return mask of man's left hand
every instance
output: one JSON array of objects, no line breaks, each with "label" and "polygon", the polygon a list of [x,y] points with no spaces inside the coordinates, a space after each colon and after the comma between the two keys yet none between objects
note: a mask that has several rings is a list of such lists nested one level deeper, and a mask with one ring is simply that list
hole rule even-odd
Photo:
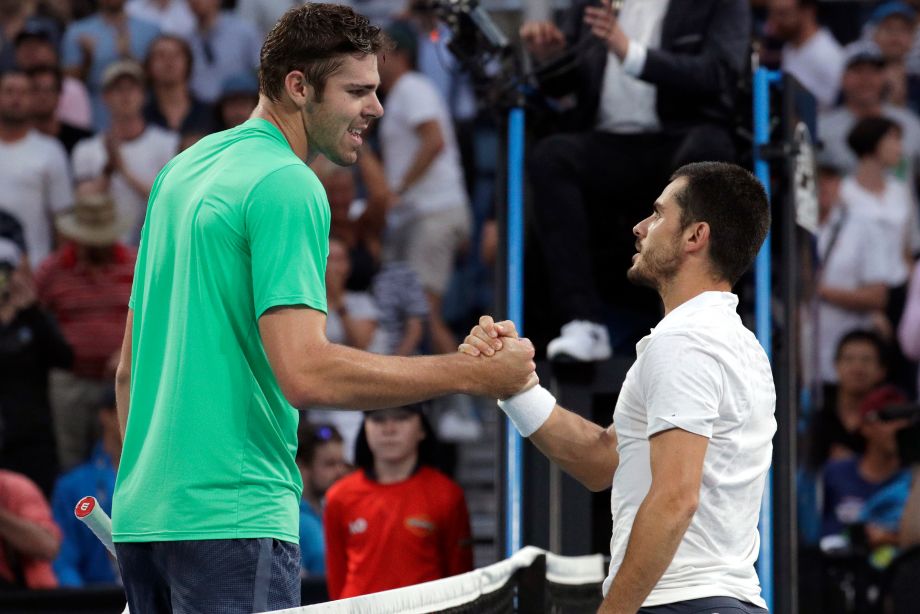
[{"label": "man's left hand", "polygon": [[621,61],[625,58],[629,45],[629,39],[620,27],[616,16],[611,5],[611,0],[601,0],[601,6],[589,6],[585,8],[584,21],[591,29],[593,34],[604,41],[609,50],[615,54]]}]

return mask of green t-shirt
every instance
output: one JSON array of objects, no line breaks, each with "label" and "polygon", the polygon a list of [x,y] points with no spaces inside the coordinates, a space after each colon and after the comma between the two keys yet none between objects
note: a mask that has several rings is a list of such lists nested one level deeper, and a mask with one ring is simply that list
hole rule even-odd
[{"label": "green t-shirt", "polygon": [[113,501],[113,535],[115,542],[132,542],[270,537],[291,542],[298,542],[301,479],[295,461],[298,414],[282,394],[262,346],[257,320],[269,307],[301,304],[326,312],[325,274],[330,218],[325,191],[314,173],[294,154],[281,132],[266,120],[252,119],[236,128],[208,136],[166,164],[152,187],[138,255],[130,306],[134,309],[129,420]]}]

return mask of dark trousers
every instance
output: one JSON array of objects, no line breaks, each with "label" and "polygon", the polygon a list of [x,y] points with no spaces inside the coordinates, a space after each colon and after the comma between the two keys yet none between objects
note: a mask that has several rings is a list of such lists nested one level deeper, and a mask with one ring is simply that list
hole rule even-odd
[{"label": "dark trousers", "polygon": [[605,294],[617,297],[617,302],[634,311],[651,310],[657,319],[659,308],[655,293],[631,290],[625,275],[635,249],[632,228],[652,212],[652,205],[667,184],[672,172],[690,161],[734,159],[734,148],[728,132],[721,127],[701,126],[688,132],[620,135],[596,131],[573,134],[558,134],[545,138],[536,145],[527,164],[532,192],[534,229],[546,267],[551,301],[560,324],[576,319],[603,321],[599,284],[609,289]]},{"label": "dark trousers", "polygon": [[300,545],[267,538],[130,543],[116,543],[116,552],[131,614],[207,614],[216,613],[227,614],[259,612],[300,606]]},{"label": "dark trousers", "polygon": [[767,610],[746,602],[730,597],[709,597],[640,609],[637,614],[770,614]]}]

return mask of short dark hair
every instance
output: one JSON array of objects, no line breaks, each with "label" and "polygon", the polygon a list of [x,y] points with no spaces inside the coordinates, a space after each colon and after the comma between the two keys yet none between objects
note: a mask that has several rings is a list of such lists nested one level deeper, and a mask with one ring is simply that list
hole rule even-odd
[{"label": "short dark hair", "polygon": [[317,449],[330,442],[343,443],[343,438],[335,426],[324,424],[314,424],[304,421],[299,425],[298,432],[298,447],[295,458],[304,465],[310,465],[313,461],[315,457]]},{"label": "short dark hair", "polygon": [[278,21],[267,36],[261,49],[259,74],[260,92],[273,101],[279,100],[284,87],[284,80],[287,74],[294,70],[303,71],[307,83],[311,85],[320,100],[328,78],[340,68],[345,56],[363,57],[388,49],[387,39],[378,27],[371,25],[367,18],[344,6],[332,4],[310,3],[290,9]]},{"label": "short dark hair", "polygon": [[721,162],[698,162],[685,165],[672,174],[670,181],[686,178],[686,185],[675,195],[681,210],[681,222],[683,229],[696,222],[707,222],[710,228],[710,256],[715,274],[734,285],[753,262],[769,229],[771,218],[769,203],[763,186],[753,174],[737,165]]},{"label": "short dark hair", "polygon": [[27,72],[30,78],[34,78],[40,75],[47,74],[53,75],[55,79],[56,87],[58,93],[62,92],[63,76],[62,70],[58,66],[50,65],[43,65],[41,66],[37,66],[28,70]]},{"label": "short dark hair", "polygon": [[185,77],[188,81],[192,74],[194,59],[193,53],[188,41],[180,36],[172,34],[161,34],[154,39],[149,46],[147,52],[143,65],[146,76],[149,83],[151,81],[150,62],[153,49],[156,44],[162,41],[171,41],[179,44],[187,64]]},{"label": "short dark hair", "polygon": [[856,123],[848,134],[847,143],[858,158],[862,159],[876,152],[881,141],[890,131],[895,130],[901,133],[901,126],[896,122],[888,118],[879,116],[863,118]]},{"label": "short dark hair", "polygon": [[849,344],[854,343],[867,343],[875,348],[880,363],[883,368],[887,369],[889,365],[889,356],[890,348],[887,342],[877,333],[871,330],[859,329],[855,329],[844,334],[837,344],[834,357],[835,362],[840,359],[844,348]]}]

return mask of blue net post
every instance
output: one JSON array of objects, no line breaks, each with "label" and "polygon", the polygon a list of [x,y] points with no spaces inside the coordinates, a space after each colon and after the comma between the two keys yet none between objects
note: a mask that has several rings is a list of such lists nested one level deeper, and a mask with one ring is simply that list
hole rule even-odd
[{"label": "blue net post", "polygon": [[[753,77],[754,172],[765,188],[769,200],[771,196],[769,162],[762,156],[761,148],[767,145],[770,139],[770,86],[781,79],[781,72],[758,68]],[[755,331],[758,339],[772,363],[771,276],[771,234],[768,233],[755,262]],[[772,487],[772,469],[768,474],[763,498],[759,525],[760,535],[760,552],[757,563],[757,569],[762,588],[762,594],[768,609],[773,610],[774,594]]]},{"label": "blue net post", "polygon": [[[507,169],[507,317],[516,323],[518,332],[523,336],[524,325],[523,317],[524,222],[523,217],[524,148],[525,136],[524,132],[525,114],[523,107],[515,107],[509,110],[508,124]],[[522,548],[522,477],[523,445],[521,436],[511,422],[506,418],[505,556],[510,556]]]}]

